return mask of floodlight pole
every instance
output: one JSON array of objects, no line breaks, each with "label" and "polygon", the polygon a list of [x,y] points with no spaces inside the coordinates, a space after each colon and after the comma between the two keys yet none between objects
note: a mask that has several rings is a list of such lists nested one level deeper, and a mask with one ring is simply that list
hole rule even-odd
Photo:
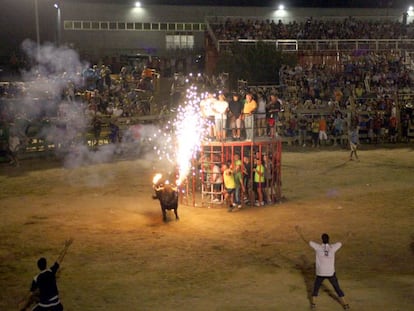
[{"label": "floodlight pole", "polygon": [[38,4],[38,0],[34,0],[35,10],[35,21],[36,31],[37,49],[37,55],[39,58],[40,48],[40,37],[39,20]]}]

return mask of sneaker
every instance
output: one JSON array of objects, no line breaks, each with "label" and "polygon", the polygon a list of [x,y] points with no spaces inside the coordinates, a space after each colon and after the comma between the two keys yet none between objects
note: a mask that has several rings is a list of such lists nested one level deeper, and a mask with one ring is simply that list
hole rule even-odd
[{"label": "sneaker", "polygon": [[213,200],[214,203],[220,202],[221,201],[217,198],[216,198],[214,199]]},{"label": "sneaker", "polygon": [[239,209],[243,208],[241,207],[243,206],[239,204],[237,207]]},{"label": "sneaker", "polygon": [[347,310],[351,309],[350,308],[349,304],[345,304],[344,306],[343,304],[343,309]]},{"label": "sneaker", "polygon": [[262,206],[266,205],[265,204],[265,202],[263,201],[259,204]]},{"label": "sneaker", "polygon": [[255,205],[256,206],[260,206],[260,203],[259,202],[255,202],[254,206]]}]

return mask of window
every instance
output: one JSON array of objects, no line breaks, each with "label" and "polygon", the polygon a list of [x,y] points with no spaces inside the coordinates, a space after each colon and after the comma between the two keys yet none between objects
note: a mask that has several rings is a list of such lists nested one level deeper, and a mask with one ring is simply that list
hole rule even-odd
[{"label": "window", "polygon": [[73,29],[73,22],[71,21],[64,21],[64,29]]},{"label": "window", "polygon": [[169,49],[193,49],[194,47],[194,35],[190,34],[184,34],[177,33],[173,34],[167,34],[166,37],[166,48]]},{"label": "window", "polygon": [[200,29],[200,24],[196,23],[194,24],[193,25],[193,30],[195,31],[199,31]]},{"label": "window", "polygon": [[[159,31],[180,32],[180,35],[184,35],[186,33],[190,33],[194,31],[204,31],[206,27],[204,23],[196,23],[154,22],[147,22],[115,21],[83,21],[63,20],[64,30],[100,30],[104,31],[113,30],[124,30],[153,31]],[[181,46],[181,42],[179,45]]]}]

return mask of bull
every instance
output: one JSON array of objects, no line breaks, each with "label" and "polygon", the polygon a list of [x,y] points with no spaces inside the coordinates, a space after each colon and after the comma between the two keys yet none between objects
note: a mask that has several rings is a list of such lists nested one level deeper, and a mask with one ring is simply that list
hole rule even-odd
[{"label": "bull", "polygon": [[157,184],[159,185],[154,185],[154,190],[155,192],[153,196],[153,199],[158,199],[160,203],[161,208],[163,217],[163,221],[166,222],[167,220],[166,210],[174,210],[174,215],[175,213],[176,220],[179,220],[178,211],[177,213],[178,207],[178,193],[177,189],[173,187],[169,184],[164,184],[166,185]]}]

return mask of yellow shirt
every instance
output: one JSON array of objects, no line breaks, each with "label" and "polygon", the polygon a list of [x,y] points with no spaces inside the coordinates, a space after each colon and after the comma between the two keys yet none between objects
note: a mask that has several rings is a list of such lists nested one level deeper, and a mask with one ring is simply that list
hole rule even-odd
[{"label": "yellow shirt", "polygon": [[227,189],[235,189],[235,182],[233,173],[231,169],[226,169],[223,174],[224,186]]},{"label": "yellow shirt", "polygon": [[249,102],[245,101],[245,102],[243,110],[244,115],[245,114],[249,114],[253,113],[256,109],[257,108],[257,104],[255,100],[253,99]]},{"label": "yellow shirt", "polygon": [[263,165],[261,164],[256,166],[254,176],[254,182],[257,183],[261,183],[265,182],[264,171],[265,170]]}]

